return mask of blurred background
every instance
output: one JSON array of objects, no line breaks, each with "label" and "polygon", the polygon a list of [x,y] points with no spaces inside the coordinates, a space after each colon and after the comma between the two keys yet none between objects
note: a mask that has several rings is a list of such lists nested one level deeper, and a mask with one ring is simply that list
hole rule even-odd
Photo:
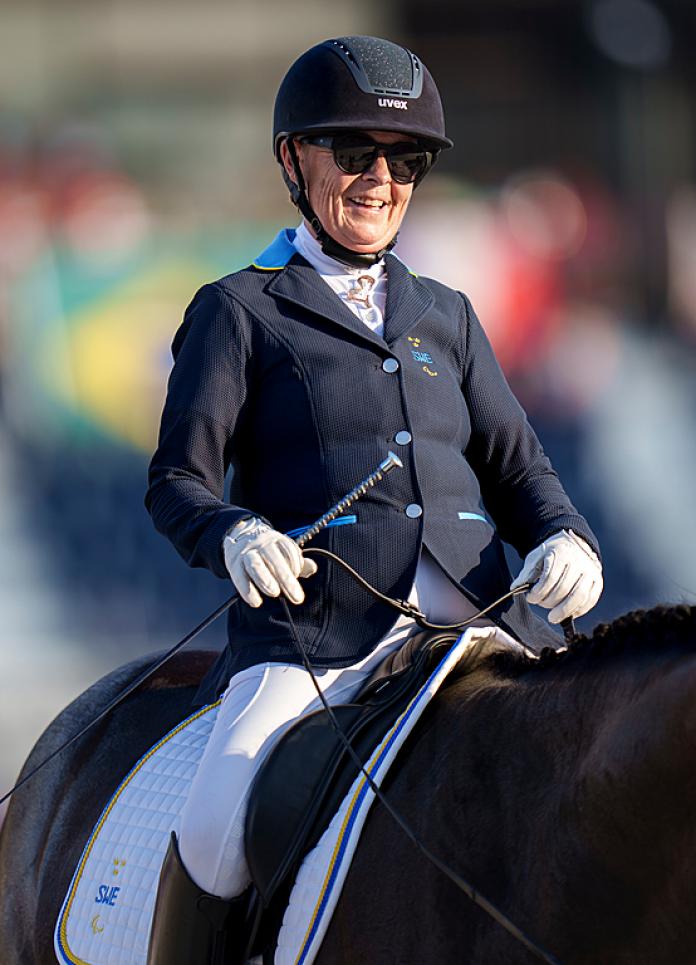
[{"label": "blurred background", "polygon": [[[468,291],[513,384],[575,503],[589,519],[603,547],[607,588],[583,629],[633,608],[696,598],[696,521],[692,508],[696,455],[696,9],[691,3],[647,0],[381,0],[347,0],[336,6],[317,0],[197,0],[3,0],[0,24],[0,301],[0,788],[8,787],[38,733],[71,698],[106,671],[142,653],[169,647],[230,593],[228,584],[188,567],[153,529],[142,502],[170,361],[170,342],[188,302],[199,285],[249,263],[280,227],[297,223],[270,148],[273,96],[288,65],[311,44],[336,35],[377,34],[409,46],[424,59],[441,88],[454,150],[446,153],[416,195],[397,250],[413,269]],[[222,620],[203,639],[211,648],[224,642]]]}]

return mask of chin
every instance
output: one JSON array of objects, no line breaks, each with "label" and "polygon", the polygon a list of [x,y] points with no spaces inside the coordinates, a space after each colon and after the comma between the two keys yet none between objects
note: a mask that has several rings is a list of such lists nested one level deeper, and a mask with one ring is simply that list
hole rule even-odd
[{"label": "chin", "polygon": [[328,229],[330,234],[343,246],[361,253],[370,253],[379,251],[392,239],[393,233],[383,224],[353,224],[349,222],[340,226],[336,225],[335,233]]},{"label": "chin", "polygon": [[363,234],[358,235],[354,234],[341,233],[336,239],[345,247],[360,253],[372,253],[381,250],[391,239],[391,235],[382,235],[376,238],[372,237],[367,237]]}]

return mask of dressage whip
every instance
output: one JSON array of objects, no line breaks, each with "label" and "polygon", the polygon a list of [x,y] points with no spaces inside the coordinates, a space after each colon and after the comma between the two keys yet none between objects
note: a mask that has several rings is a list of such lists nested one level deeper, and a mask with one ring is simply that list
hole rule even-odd
[{"label": "dressage whip", "polygon": [[[242,598],[236,592],[223,603],[180,641],[143,671],[95,717],[79,731],[62,744],[24,776],[6,793],[0,799],[0,805],[10,798],[12,794],[25,784],[53,759],[78,740],[105,717],[192,640]],[[374,486],[389,472],[395,468],[403,468],[403,464],[396,454],[390,451],[387,456],[376,469],[372,472],[301,534],[294,540],[301,548],[312,538]]]},{"label": "dressage whip", "polygon": [[[549,965],[559,965],[559,961],[539,947],[501,911],[468,882],[431,852],[393,807],[373,780],[342,730],[319,685],[306,652],[299,637],[286,600],[282,595],[281,600],[291,631],[293,641],[331,723],[345,749],[366,780],[372,791],[392,818],[424,856],[477,906],[483,910],[539,960]],[[0,800],[0,806],[17,790],[24,785],[52,760],[83,736],[157,671],[185,646],[241,598],[236,592],[215,610],[173,647],[142,672],[95,717],[20,779]],[[308,551],[313,555],[326,556],[343,566],[358,582],[379,599],[395,607],[412,618],[425,629],[459,629],[488,613],[506,600],[530,589],[531,584],[526,583],[507,593],[468,619],[457,624],[441,625],[428,623],[424,614],[408,601],[394,600],[380,593],[339,557],[328,551],[315,548]],[[391,450],[378,467],[313,524],[294,539],[301,548],[362,496],[394,468],[403,468],[403,463]],[[566,640],[574,630],[571,620],[563,623]]]}]

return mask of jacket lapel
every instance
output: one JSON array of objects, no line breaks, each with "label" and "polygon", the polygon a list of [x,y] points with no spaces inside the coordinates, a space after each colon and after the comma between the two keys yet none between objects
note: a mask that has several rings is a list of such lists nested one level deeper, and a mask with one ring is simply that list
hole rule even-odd
[{"label": "jacket lapel", "polygon": [[420,282],[396,256],[388,255],[386,259],[388,278],[384,334],[383,338],[371,331],[337,296],[312,267],[298,253],[291,260],[288,265],[273,276],[266,289],[272,295],[286,300],[349,330],[354,334],[384,349],[385,342],[390,345],[415,326],[431,307],[434,300],[432,293]]},{"label": "jacket lapel", "polygon": [[352,312],[323,280],[313,267],[299,255],[294,256],[288,265],[274,276],[266,287],[266,291],[276,297],[286,300],[349,330],[359,337],[379,346],[384,350],[385,342],[380,336],[373,332],[359,319]]},{"label": "jacket lapel", "polygon": [[388,278],[386,311],[385,317],[384,340],[390,345],[416,325],[431,307],[434,300],[432,293],[414,276],[398,257],[390,254],[386,258]]}]

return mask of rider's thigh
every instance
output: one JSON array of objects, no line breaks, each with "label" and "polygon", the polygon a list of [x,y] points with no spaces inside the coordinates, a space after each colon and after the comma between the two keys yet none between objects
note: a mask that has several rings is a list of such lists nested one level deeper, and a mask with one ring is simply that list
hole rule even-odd
[{"label": "rider's thigh", "polygon": [[[222,699],[220,709],[180,818],[179,836],[182,859],[193,880],[208,892],[226,898],[241,893],[250,881],[244,853],[244,829],[248,792],[255,775],[279,738],[300,716],[320,706],[314,683],[302,666],[274,663],[266,663],[248,668],[233,677]],[[350,701],[377,664],[392,650],[397,649],[414,629],[412,620],[406,625],[396,625],[367,658],[350,667],[315,671],[319,686],[331,704]]]},{"label": "rider's thigh", "polygon": [[194,881],[210,893],[228,898],[246,888],[248,874],[243,852],[243,828],[247,789],[270,748],[290,722],[300,715],[312,698],[314,691],[307,688],[301,674],[289,672],[298,669],[279,664],[263,664],[248,668],[233,677],[223,697],[216,720],[180,817],[179,835],[182,860]]}]

